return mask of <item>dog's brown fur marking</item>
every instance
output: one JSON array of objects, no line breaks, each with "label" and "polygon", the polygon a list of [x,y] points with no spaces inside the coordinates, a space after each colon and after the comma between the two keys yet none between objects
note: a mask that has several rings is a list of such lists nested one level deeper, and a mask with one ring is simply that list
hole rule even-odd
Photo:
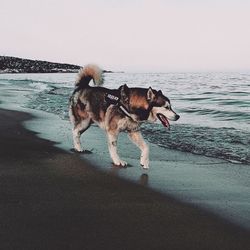
[{"label": "dog's brown fur marking", "polygon": [[130,106],[134,108],[142,108],[146,110],[147,108],[148,110],[149,105],[146,101],[145,98],[144,98],[141,96],[131,94],[133,95],[130,98]]}]

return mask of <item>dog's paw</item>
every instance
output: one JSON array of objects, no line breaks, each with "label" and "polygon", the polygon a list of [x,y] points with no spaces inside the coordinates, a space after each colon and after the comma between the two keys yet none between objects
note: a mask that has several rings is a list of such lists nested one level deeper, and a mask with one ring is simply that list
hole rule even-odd
[{"label": "dog's paw", "polygon": [[141,163],[141,167],[145,170],[148,170],[149,169],[149,165],[142,165]]},{"label": "dog's paw", "polygon": [[114,164],[116,166],[124,167],[127,166],[127,162],[126,162],[122,160],[118,160],[120,161],[115,161]]},{"label": "dog's paw", "polygon": [[93,151],[87,150],[80,150],[80,151],[74,148],[71,148],[70,151],[75,153],[86,154],[91,154],[92,152]]},{"label": "dog's paw", "polygon": [[70,151],[74,153],[81,153],[82,151],[80,149],[80,151],[75,148],[71,148]]},{"label": "dog's paw", "polygon": [[140,162],[141,167],[144,169],[149,169],[149,159],[142,159]]}]

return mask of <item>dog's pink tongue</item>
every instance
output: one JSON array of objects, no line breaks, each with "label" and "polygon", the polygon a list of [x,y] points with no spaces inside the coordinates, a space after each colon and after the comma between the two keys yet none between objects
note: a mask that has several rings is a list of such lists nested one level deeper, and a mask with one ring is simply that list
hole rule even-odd
[{"label": "dog's pink tongue", "polygon": [[170,124],[167,118],[166,117],[162,117],[163,121],[162,122],[163,125],[169,129],[170,129]]},{"label": "dog's pink tongue", "polygon": [[158,117],[164,127],[168,127],[166,128],[170,129],[170,124],[168,120],[164,115],[160,114],[158,114]]}]

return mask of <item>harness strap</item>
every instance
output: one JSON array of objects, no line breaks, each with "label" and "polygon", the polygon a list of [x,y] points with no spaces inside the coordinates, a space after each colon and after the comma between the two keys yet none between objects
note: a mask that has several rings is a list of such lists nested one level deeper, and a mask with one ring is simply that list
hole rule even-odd
[{"label": "harness strap", "polygon": [[135,121],[131,114],[130,114],[125,106],[121,104],[118,105],[119,108],[123,113],[124,114],[128,117],[134,121]]},{"label": "harness strap", "polygon": [[110,105],[114,105],[118,106],[118,107],[122,112],[124,115],[128,117],[134,121],[135,121],[132,116],[129,112],[127,108],[122,104],[121,105],[120,99],[121,98],[117,96],[110,93],[106,93],[105,98],[106,103],[107,101],[108,106]]}]

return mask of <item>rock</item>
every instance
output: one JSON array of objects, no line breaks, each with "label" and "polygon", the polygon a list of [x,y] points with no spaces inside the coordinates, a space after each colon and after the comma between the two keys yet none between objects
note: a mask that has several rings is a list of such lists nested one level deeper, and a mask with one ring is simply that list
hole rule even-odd
[{"label": "rock", "polygon": [[57,63],[50,62],[46,61],[36,60],[25,59],[14,57],[4,56],[0,56],[0,73],[73,73],[78,72],[81,67],[81,66],[71,64]]}]

